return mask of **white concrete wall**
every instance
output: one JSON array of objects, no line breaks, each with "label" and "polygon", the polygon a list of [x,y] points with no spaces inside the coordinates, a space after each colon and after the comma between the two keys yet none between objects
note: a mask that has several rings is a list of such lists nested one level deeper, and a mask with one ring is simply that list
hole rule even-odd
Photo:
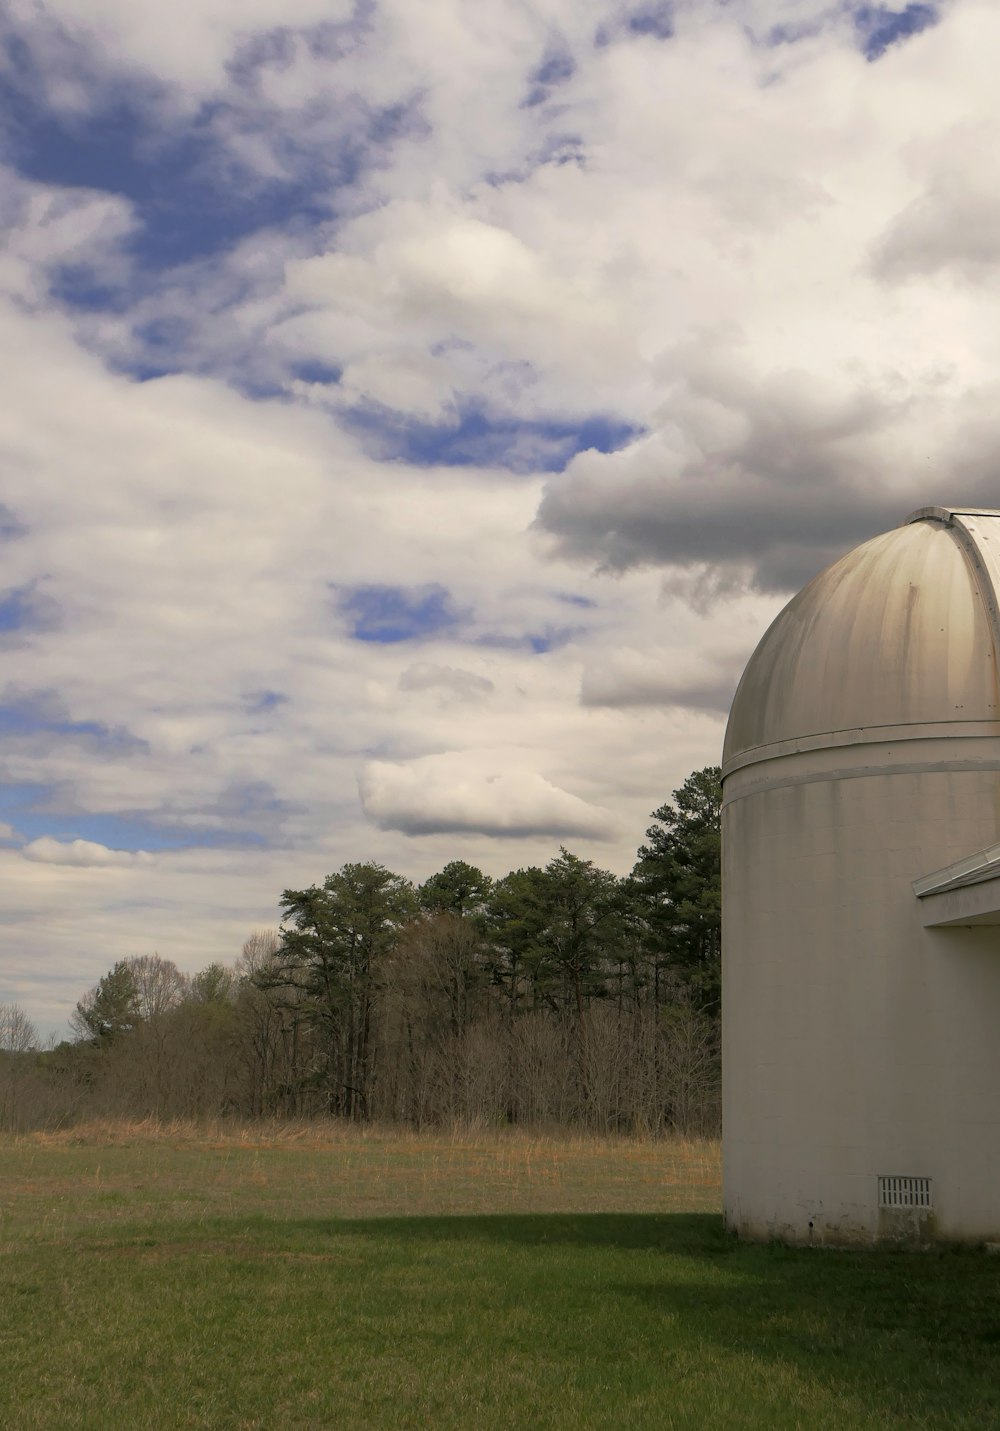
[{"label": "white concrete wall", "polygon": [[723,977],[724,1195],[727,1224],[743,1236],[805,1242],[868,1242],[895,1230],[876,1207],[879,1173],[932,1177],[935,1215],[921,1233],[946,1239],[1000,1240],[1000,928],[925,929],[910,881],[995,842],[1000,834],[1000,739],[904,739],[871,744],[872,732],[858,732],[861,743],[839,750],[799,750],[734,770],[723,782]]}]

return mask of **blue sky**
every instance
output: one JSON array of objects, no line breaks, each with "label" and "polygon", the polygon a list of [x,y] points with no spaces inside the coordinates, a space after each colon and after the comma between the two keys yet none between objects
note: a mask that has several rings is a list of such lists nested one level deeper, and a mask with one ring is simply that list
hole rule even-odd
[{"label": "blue sky", "polygon": [[416,641],[441,634],[460,624],[462,615],[455,607],[449,591],[440,585],[433,585],[412,589],[386,585],[364,585],[338,593],[338,604],[348,623],[350,635],[357,641],[389,644]]},{"label": "blue sky", "polygon": [[629,868],[651,812],[694,769],[718,758],[727,697],[759,635],[790,592],[838,552],[928,501],[991,499],[1000,114],[988,58],[1000,21],[985,0],[861,5],[839,0],[563,0],[406,3],[400,0],[181,0],[168,11],[141,0],[13,0],[0,23],[0,220],[5,399],[0,426],[0,919],[17,934],[0,972],[0,990],[51,1028],[116,957],[155,950],[189,970],[235,956],[250,930],[275,924],[282,888],[319,879],[348,859],[375,858],[417,879],[460,857],[496,872],[549,858],[561,842],[617,871]]},{"label": "blue sky", "polygon": [[896,7],[877,5],[860,5],[855,12],[855,22],[863,52],[870,62],[881,58],[891,46],[898,44],[936,24],[940,17],[940,7],[921,0],[912,0],[908,4]]}]

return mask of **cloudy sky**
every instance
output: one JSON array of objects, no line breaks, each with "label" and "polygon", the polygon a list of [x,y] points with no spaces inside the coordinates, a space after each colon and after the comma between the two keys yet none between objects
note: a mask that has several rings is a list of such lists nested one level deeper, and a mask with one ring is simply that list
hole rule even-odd
[{"label": "cloudy sky", "polygon": [[619,872],[629,868],[651,812],[694,769],[718,759],[728,703],[745,659],[787,596],[841,551],[931,502],[1000,506],[1000,91],[1000,9],[993,0],[866,4],[836,0],[160,0],[8,0],[2,35],[0,530],[0,992],[50,1030],[117,957],[156,951],[188,970],[235,957],[250,929],[276,924],[281,889],[316,882],[347,860],[373,858],[419,880],[458,856],[496,873],[552,857],[560,843]]}]

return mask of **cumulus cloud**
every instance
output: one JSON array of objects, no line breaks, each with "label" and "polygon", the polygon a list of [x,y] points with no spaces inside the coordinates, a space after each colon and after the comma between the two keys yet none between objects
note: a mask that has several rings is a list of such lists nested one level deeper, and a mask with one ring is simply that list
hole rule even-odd
[{"label": "cumulus cloud", "polygon": [[[260,32],[348,19],[354,10],[353,0],[236,0],[198,0],[174,6],[169,13],[160,7],[114,0],[48,0],[43,8],[24,0],[12,0],[8,20],[51,67],[61,61],[60,69],[69,69],[68,59],[89,55],[91,62],[137,72],[149,81],[170,84],[185,93],[200,95],[217,87],[225,78],[225,66],[232,60],[239,41]],[[54,89],[52,100],[80,104],[82,97],[60,73],[64,85]]]},{"label": "cumulus cloud", "polygon": [[[931,502],[989,506],[997,499],[993,474],[1000,451],[1000,434],[992,421],[993,384],[984,384],[958,396],[941,371],[904,384],[896,372],[871,372],[851,383],[797,369],[755,374],[746,361],[708,343],[687,351],[684,376],[672,375],[673,392],[657,430],[617,454],[583,453],[547,484],[535,523],[559,555],[617,573],[646,565],[671,569],[667,588],[702,610],[745,589],[767,592],[793,592],[850,546],[901,522],[912,508]],[[971,418],[977,431],[978,453],[969,443],[966,429]]]},{"label": "cumulus cloud", "polygon": [[580,697],[583,706],[624,709],[646,707],[662,708],[678,707],[724,715],[728,711],[747,657],[744,648],[722,654],[701,649],[680,654],[660,649],[617,648],[591,659],[583,670]]},{"label": "cumulus cloud", "polygon": [[119,196],[93,189],[38,183],[26,179],[9,166],[0,166],[0,229],[4,236],[4,252],[0,268],[0,285],[25,300],[39,301],[58,266],[74,265],[86,269],[92,282],[113,281],[122,265],[122,246],[135,226],[130,204]]},{"label": "cumulus cloud", "polygon": [[137,866],[148,866],[155,863],[154,857],[147,852],[116,850],[99,843],[81,839],[62,841],[49,837],[40,837],[25,844],[20,852],[29,861],[47,864],[91,868],[131,868]]},{"label": "cumulus cloud", "polygon": [[842,391],[804,372],[775,372],[755,381],[750,373],[735,376],[726,357],[708,351],[700,355],[696,370],[677,380],[665,425],[619,454],[580,454],[563,474],[550,480],[537,517],[538,528],[555,539],[555,549],[565,557],[589,559],[614,572],[649,564],[697,570],[692,596],[726,594],[725,581],[712,589],[711,573],[738,572],[760,591],[788,590],[802,584],[841,550],[901,519],[897,497],[878,480],[887,430],[904,422],[906,404],[866,388]]},{"label": "cumulus cloud", "polygon": [[7,699],[0,717],[2,816],[31,844],[0,847],[4,923],[18,928],[19,981],[53,1025],[116,957],[155,947],[187,968],[236,955],[247,928],[274,920],[279,892],[369,856],[420,879],[458,855],[495,872],[548,859],[557,840],[593,842],[597,860],[626,871],[650,815],[691,770],[718,759],[728,690],[786,593],[847,547],[929,502],[995,503],[999,450],[995,64],[1000,12],[986,0],[932,6],[844,6],[821,0],[433,4],[210,0],[161,12],[123,0],[14,0],[0,22],[19,64],[3,73],[18,106],[0,174],[0,361],[4,369],[1,624],[6,680],[22,694],[58,692],[58,706]]},{"label": "cumulus cloud", "polygon": [[605,838],[611,834],[613,822],[607,811],[601,810],[531,771],[490,767],[487,752],[473,758],[451,755],[429,756],[407,763],[372,761],[364,769],[359,784],[364,812],[380,828],[397,830],[409,835],[474,833],[512,840],[534,835]]},{"label": "cumulus cloud", "polygon": [[[354,394],[421,415],[440,415],[455,387],[490,391],[490,377],[501,396],[532,386],[524,372],[496,365],[529,360],[538,368],[569,361],[592,377],[618,348],[628,357],[610,288],[578,268],[568,274],[555,253],[531,244],[503,224],[463,212],[456,197],[443,196],[438,205],[401,200],[360,219],[338,236],[339,251],[287,264],[288,298],[313,310],[312,333],[319,314],[339,356],[349,356],[343,380]],[[405,353],[393,361],[371,352],[390,328],[420,345],[421,357]],[[286,338],[303,329],[301,316],[284,329]],[[517,394],[525,405],[530,404],[530,391]],[[483,372],[483,354],[492,359]]]},{"label": "cumulus cloud", "polygon": [[874,242],[872,263],[874,274],[891,282],[944,273],[971,282],[990,281],[1000,266],[1000,157],[1000,125],[991,120],[960,124],[917,158],[914,165],[924,179],[920,194],[892,219],[885,232]]},{"label": "cumulus cloud", "polygon": [[399,688],[404,691],[433,691],[444,697],[466,702],[476,702],[488,696],[495,688],[491,680],[470,670],[426,662],[418,662],[403,671],[399,679]]}]

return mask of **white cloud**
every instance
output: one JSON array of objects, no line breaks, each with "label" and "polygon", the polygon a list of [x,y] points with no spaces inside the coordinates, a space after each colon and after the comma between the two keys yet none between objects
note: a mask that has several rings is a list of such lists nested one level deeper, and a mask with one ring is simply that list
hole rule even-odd
[{"label": "white cloud", "polygon": [[[559,368],[563,387],[559,407],[579,410],[582,398],[570,398],[567,370],[585,384],[586,400],[592,402],[592,386],[616,361],[635,371],[638,358],[622,326],[613,288],[590,264],[567,264],[555,245],[528,242],[500,222],[487,220],[490,205],[486,196],[466,204],[443,192],[427,202],[397,201],[366,215],[337,235],[338,251],[287,264],[287,297],[300,311],[279,332],[290,346],[319,342],[345,362],[344,382],[352,395],[389,404],[419,416],[440,417],[455,391],[476,389],[491,406],[503,405],[530,416],[539,407],[538,374]],[[405,349],[396,359],[386,359],[385,347],[395,348],[401,339],[422,351],[419,360]],[[509,367],[532,364],[534,371]]]},{"label": "white cloud", "polygon": [[81,839],[61,841],[48,837],[40,837],[24,845],[21,850],[22,857],[30,861],[46,864],[91,868],[130,868],[137,865],[148,866],[154,863],[154,857],[147,852],[116,850],[99,843]]},{"label": "white cloud", "polygon": [[350,0],[185,0],[168,8],[141,0],[47,0],[43,8],[27,0],[12,0],[11,15],[42,48],[52,45],[56,28],[68,40],[85,43],[101,56],[104,62],[135,70],[195,94],[211,91],[225,79],[225,65],[231,60],[238,42],[261,31],[349,20],[354,8]]},{"label": "white cloud", "polygon": [[618,647],[609,652],[596,652],[584,668],[581,684],[581,701],[585,706],[627,709],[639,707],[678,707],[727,715],[746,660],[745,646],[723,653],[702,647],[681,653],[662,648],[641,650]]},{"label": "white cloud", "polygon": [[378,827],[413,835],[474,833],[510,839],[534,836],[608,838],[614,825],[609,813],[556,786],[535,771],[503,768],[510,756],[492,760],[490,751],[480,751],[473,757],[452,754],[426,757],[406,763],[368,762],[359,781],[362,803],[366,814]]},{"label": "white cloud", "polygon": [[403,671],[399,679],[400,690],[416,692],[425,691],[435,692],[443,699],[459,700],[463,702],[475,702],[484,699],[496,688],[489,678],[466,669],[439,665],[428,662],[418,662]]},{"label": "white cloud", "polygon": [[[635,32],[621,4],[382,1],[344,29],[347,7],[303,0],[154,7],[117,0],[17,1],[7,16],[28,40],[49,112],[73,117],[67,145],[120,94],[136,107],[132,165],[158,165],[157,204],[193,117],[222,218],[258,202],[268,225],[186,264],[154,271],[163,210],[143,200],[151,168],[126,197],[6,175],[0,200],[8,240],[0,277],[3,592],[29,590],[51,619],[5,639],[5,678],[29,701],[56,693],[35,731],[13,726],[0,745],[0,774],[59,835],[0,851],[12,969],[32,1014],[55,1023],[116,957],[157,949],[187,968],[235,956],[248,929],[276,920],[279,893],[369,856],[420,879],[458,855],[501,875],[510,865],[546,862],[560,838],[618,871],[628,870],[650,814],[693,769],[719,759],[726,693],[788,587],[842,548],[927,501],[996,499],[1000,293],[994,281],[998,10],[978,0],[946,6],[939,25],[866,63],[848,10],[817,0],[675,4],[673,39]],[[412,644],[357,640],[337,595],[357,585],[445,589],[461,620]],[[433,434],[408,447],[406,418],[421,424],[496,423],[513,469],[436,464]],[[402,437],[375,462],[347,418],[366,403],[396,410]],[[165,828],[200,846],[146,858],[100,844],[115,816],[147,843]],[[51,287],[68,264],[114,289],[114,303],[75,306]],[[540,473],[578,422],[595,444],[562,474]],[[643,431],[622,453],[600,453],[598,417]],[[141,383],[126,374],[163,366],[173,375]]]},{"label": "white cloud", "polygon": [[960,123],[910,159],[910,168],[921,176],[923,182],[920,194],[891,220],[884,234],[875,241],[872,267],[877,275],[890,281],[946,273],[980,284],[995,279],[1000,269],[1000,201],[996,195],[1000,176],[1000,119],[993,116]]}]

